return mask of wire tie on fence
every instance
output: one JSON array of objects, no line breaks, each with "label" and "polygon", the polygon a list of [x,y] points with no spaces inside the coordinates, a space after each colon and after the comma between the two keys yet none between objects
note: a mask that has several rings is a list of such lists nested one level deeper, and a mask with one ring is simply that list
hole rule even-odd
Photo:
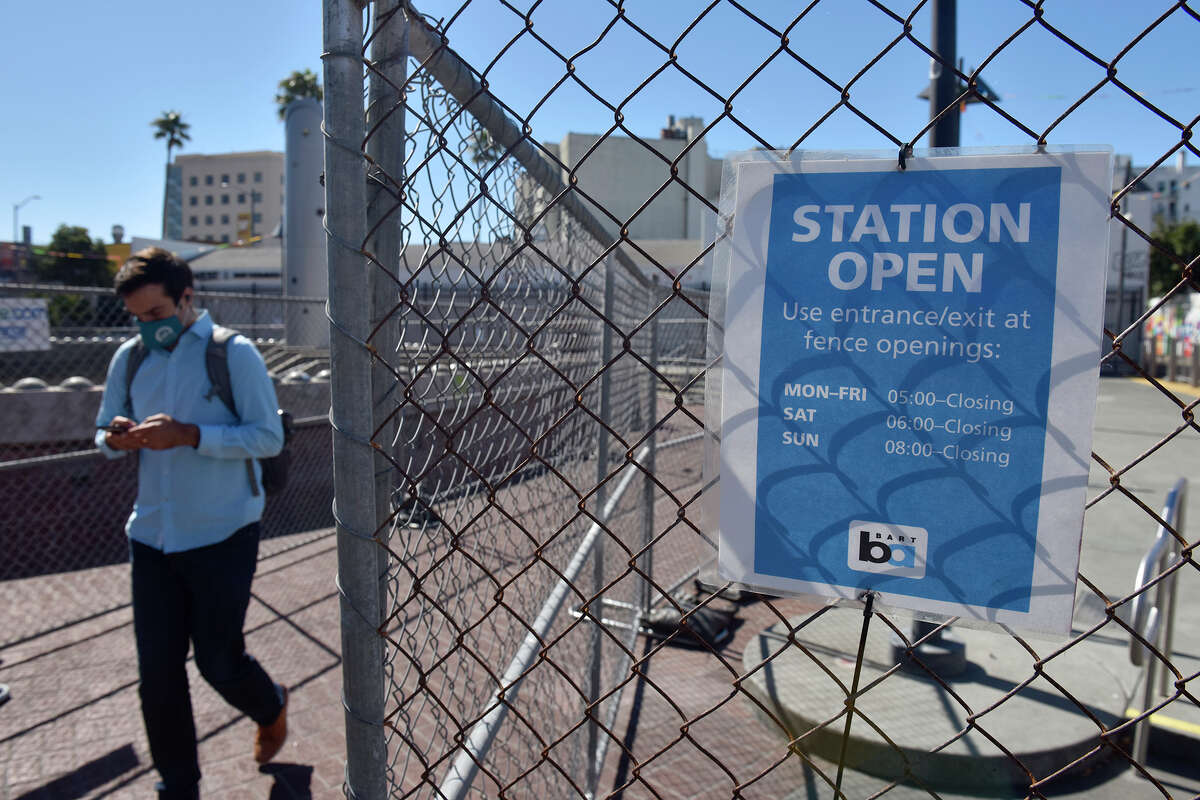
[{"label": "wire tie on fence", "polygon": [[332,513],[335,523],[341,531],[343,530],[347,533],[358,538],[375,543],[379,543],[374,533],[370,534],[366,534],[344,523],[338,514],[336,496],[332,504]]},{"label": "wire tie on fence", "polygon": [[337,320],[332,315],[329,305],[328,299],[326,302],[326,316],[331,325],[341,334],[354,343],[367,350],[370,350],[370,344],[364,340],[360,339],[348,330]]},{"label": "wire tie on fence", "polygon": [[377,727],[384,727],[384,722],[382,718],[376,721],[365,718],[356,712],[347,702],[344,690],[343,690],[341,698],[344,710],[351,716],[358,721],[366,725]]},{"label": "wire tie on fence", "polygon": [[345,57],[361,61],[363,58],[361,50],[356,48],[352,50],[334,49],[328,49],[323,51],[320,56],[322,60],[330,56],[336,56]]},{"label": "wire tie on fence", "polygon": [[[380,623],[373,622],[366,617],[344,591],[340,581],[340,573],[335,573],[335,584],[339,597],[345,600],[347,605],[353,610],[368,628],[374,631],[382,638],[380,631]],[[368,722],[366,719],[361,721]]]},{"label": "wire tie on fence", "polygon": [[332,145],[349,153],[359,158],[363,158],[364,155],[360,145],[352,146],[342,139],[330,133],[323,119],[320,129],[324,140]]},{"label": "wire tie on fence", "polygon": [[342,436],[347,440],[373,451],[377,448],[375,444],[372,440],[363,438],[350,433],[337,425],[331,416],[330,423],[332,430]]},{"label": "wire tie on fence", "polygon": [[845,763],[852,721],[855,709],[855,699],[857,695],[869,626],[873,613],[873,606],[877,593],[870,591],[859,593],[858,599],[865,601],[863,611],[863,620],[855,663],[851,689],[846,701],[847,715],[839,756],[834,798],[843,797],[841,790]]},{"label": "wire tie on fence", "polygon": [[348,772],[349,772],[349,767],[348,765],[344,768],[342,789],[345,796],[350,800],[358,800],[358,796],[350,784]]},{"label": "wire tie on fence", "polygon": [[325,232],[327,237],[343,247],[345,249],[366,258],[368,255],[364,248],[360,245],[355,244],[336,233],[329,227],[327,223],[323,222],[322,227]]}]

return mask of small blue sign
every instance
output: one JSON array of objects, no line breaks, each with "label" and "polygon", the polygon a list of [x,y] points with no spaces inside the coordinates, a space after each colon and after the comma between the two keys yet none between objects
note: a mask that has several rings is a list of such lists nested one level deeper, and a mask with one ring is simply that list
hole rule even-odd
[{"label": "small blue sign", "polygon": [[1030,610],[1041,495],[1059,255],[1061,166],[1027,168],[774,174],[761,317],[753,571],[762,575],[1019,612]]}]

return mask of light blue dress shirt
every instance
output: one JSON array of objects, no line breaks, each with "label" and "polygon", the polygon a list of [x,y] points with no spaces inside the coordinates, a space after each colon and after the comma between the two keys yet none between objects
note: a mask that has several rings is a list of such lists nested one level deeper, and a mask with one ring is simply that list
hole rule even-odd
[{"label": "light blue dress shirt", "polygon": [[[179,422],[194,424],[201,430],[197,448],[185,446],[159,451],[139,450],[138,494],[125,529],[130,538],[170,554],[220,542],[239,529],[262,518],[264,494],[253,495],[244,459],[270,457],[282,450],[283,436],[275,391],[261,355],[250,341],[238,335],[228,342],[227,353],[230,377],[238,415],[234,415],[212,390],[205,363],[206,347],[215,326],[206,310],[181,335],[173,351],[152,348],[136,373],[127,398],[126,367],[138,337],[126,341],[115,353],[109,365],[104,394],[97,417],[97,425],[107,425],[119,414],[140,421],[156,413],[166,413]],[[105,446],[105,431],[96,434],[96,445],[110,459],[128,454]],[[256,481],[261,485],[261,468],[255,460]]]}]

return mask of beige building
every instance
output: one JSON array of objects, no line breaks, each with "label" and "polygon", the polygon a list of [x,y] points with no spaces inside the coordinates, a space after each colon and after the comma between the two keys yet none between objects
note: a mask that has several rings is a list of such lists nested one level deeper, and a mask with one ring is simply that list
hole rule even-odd
[{"label": "beige building", "polygon": [[[559,143],[547,142],[542,145],[568,168],[561,174],[565,183],[571,178],[568,170],[574,170],[582,200],[612,237],[618,235],[619,225],[609,217],[609,213],[628,228],[628,237],[637,248],[625,248],[635,262],[648,267],[655,263],[674,273],[687,269],[687,283],[706,285],[709,279],[708,265],[701,260],[705,240],[712,241],[715,216],[709,207],[718,204],[723,161],[708,155],[706,141],[699,137],[705,126],[702,118],[671,116],[656,138],[635,139],[616,135],[607,136],[570,132]],[[549,198],[527,178],[518,185],[518,215],[531,220],[541,215]],[[555,209],[542,217],[534,238],[556,239],[564,235],[561,210]],[[675,162],[678,180],[672,180],[671,164]]]},{"label": "beige building", "polygon": [[284,153],[272,151],[251,152],[210,155],[177,155],[173,164],[180,170],[182,209],[182,239],[220,243],[243,241],[253,236],[271,235],[279,227],[282,217],[284,186]]}]

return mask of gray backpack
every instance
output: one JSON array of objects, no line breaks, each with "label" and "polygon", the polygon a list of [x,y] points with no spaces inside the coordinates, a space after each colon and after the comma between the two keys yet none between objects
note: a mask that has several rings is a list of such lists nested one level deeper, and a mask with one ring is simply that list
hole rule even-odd
[{"label": "gray backpack", "polygon": [[[238,334],[235,330],[214,324],[213,335],[207,343],[205,357],[206,369],[212,388],[206,399],[217,396],[231,412],[240,419],[234,400],[228,363],[228,341]],[[280,493],[287,484],[290,461],[290,452],[288,448],[293,431],[293,419],[291,413],[280,408],[278,412],[283,429],[284,445],[280,453],[271,457],[258,459],[262,470],[262,490],[268,496]],[[130,393],[133,381],[137,371],[150,353],[139,337],[129,356],[125,378],[128,410],[132,417]],[[255,477],[252,458],[245,461],[252,494],[256,497],[259,493],[259,487]]]}]

